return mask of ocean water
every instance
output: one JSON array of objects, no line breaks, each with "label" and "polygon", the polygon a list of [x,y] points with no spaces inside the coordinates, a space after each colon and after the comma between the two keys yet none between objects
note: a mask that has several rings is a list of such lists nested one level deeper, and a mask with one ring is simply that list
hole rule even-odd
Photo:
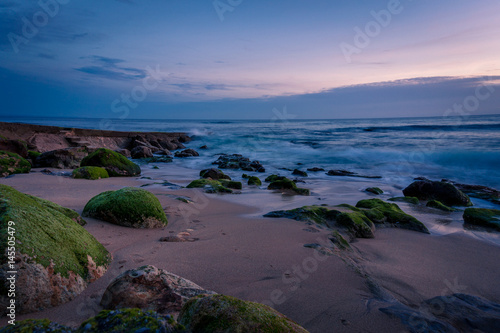
[{"label": "ocean water", "polygon": [[[176,162],[195,169],[205,168],[217,158],[217,153],[239,153],[253,160],[259,160],[269,172],[284,172],[282,168],[306,170],[311,167],[321,167],[326,170],[343,169],[369,175],[383,176],[382,182],[399,186],[407,186],[415,176],[423,176],[432,179],[448,179],[464,183],[485,185],[500,189],[500,115],[487,116],[420,118],[329,120],[299,120],[295,119],[247,120],[119,120],[48,118],[9,118],[2,121],[21,122],[55,126],[134,131],[187,132],[194,140],[187,145],[195,149],[207,144],[209,150],[198,150],[203,156]],[[312,176],[318,178],[332,178],[319,171]]]}]

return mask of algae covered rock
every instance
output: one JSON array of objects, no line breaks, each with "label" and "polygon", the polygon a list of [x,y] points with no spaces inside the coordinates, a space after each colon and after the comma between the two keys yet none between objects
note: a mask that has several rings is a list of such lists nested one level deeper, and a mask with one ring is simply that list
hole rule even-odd
[{"label": "algae covered rock", "polygon": [[[17,313],[26,313],[40,310],[68,302],[85,289],[88,283],[100,277],[105,271],[110,261],[110,254],[95,238],[76,222],[81,219],[77,213],[49,201],[25,194],[5,185],[0,185],[0,239],[2,257],[0,259],[0,274],[2,282],[0,286],[0,310],[5,311],[8,300],[7,293],[4,283],[11,270],[8,261],[15,261],[16,275],[16,307]],[[10,224],[15,229],[16,247],[15,258],[5,256],[8,240]]]},{"label": "algae covered rock", "polygon": [[242,188],[242,183],[237,181],[233,181],[222,179],[221,178],[220,182],[222,185],[228,188],[233,189],[241,190]]},{"label": "algae covered rock", "polygon": [[415,197],[394,197],[387,200],[397,202],[403,202],[412,204],[417,205],[420,203],[419,199]]},{"label": "algae covered rock", "polygon": [[240,300],[233,297],[221,295],[213,295],[204,297],[200,296],[190,299],[184,306],[178,319],[179,324],[185,326],[188,331],[195,332],[213,333],[234,332],[277,332],[306,333],[307,331],[299,325],[270,307],[261,304]]},{"label": "algae covered rock", "polygon": [[224,174],[221,170],[214,168],[209,168],[211,169],[206,169],[201,171],[199,175],[203,178],[210,178],[214,180],[219,180],[224,179],[231,180],[231,179],[228,175]]},{"label": "algae covered rock", "polygon": [[25,159],[19,155],[15,153],[4,151],[0,151],[0,177],[5,177],[12,174],[27,173],[31,170],[31,164]]},{"label": "algae covered rock", "polygon": [[491,209],[475,208],[467,208],[464,212],[463,217],[465,224],[484,227],[491,228],[495,230],[500,231],[500,210]]},{"label": "algae covered rock", "polygon": [[28,319],[20,321],[16,321],[15,325],[8,325],[0,329],[0,333],[44,333],[48,332],[55,333],[73,333],[76,331],[69,327],[57,324],[47,319]]},{"label": "algae covered rock", "polygon": [[275,179],[270,181],[272,182],[268,185],[268,190],[284,190],[289,193],[303,195],[307,196],[310,194],[310,190],[302,188],[298,188],[295,182],[285,177],[280,177],[278,176],[274,178],[269,178],[273,176],[271,176],[266,178],[266,182],[268,178],[269,179]]},{"label": "algae covered rock", "polygon": [[88,166],[84,167],[81,167],[77,169],[73,170],[72,175],[73,178],[78,179],[86,179],[95,180],[100,179],[109,178],[109,175],[106,169],[99,167]]},{"label": "algae covered rock", "polygon": [[430,200],[432,201],[427,202],[426,206],[432,208],[438,209],[447,212],[454,212],[458,210],[445,205],[439,201],[435,200]]},{"label": "algae covered rock", "polygon": [[366,188],[365,191],[373,194],[378,195],[383,194],[383,190],[379,189],[381,188],[375,187],[368,187],[370,188]]},{"label": "algae covered rock", "polygon": [[179,332],[184,332],[183,327],[177,324],[173,318],[169,316],[163,316],[153,311],[145,311],[134,308],[114,310],[103,310],[96,316],[82,323],[79,328],[74,332],[79,333],[110,333],[141,332],[145,333],[162,332],[168,333]]},{"label": "algae covered rock", "polygon": [[109,285],[104,293],[100,304],[106,309],[135,308],[155,311],[161,314],[171,314],[178,313],[186,302],[192,297],[204,294],[215,294],[214,292],[206,290],[194,283],[188,280],[171,273],[149,265],[126,271],[114,279]]},{"label": "algae covered rock", "polygon": [[199,179],[191,182],[187,187],[188,188],[202,188],[208,193],[231,193],[234,192],[230,189],[222,185],[220,181],[208,179]]},{"label": "algae covered rock", "polygon": [[85,206],[83,212],[83,216],[87,216],[123,226],[135,228],[161,228],[166,226],[168,222],[166,216],[158,199],[154,194],[145,190],[131,187],[127,187],[114,191],[106,191],[92,198]]},{"label": "algae covered rock", "polygon": [[404,189],[403,192],[404,196],[416,197],[421,200],[437,200],[448,206],[472,206],[472,204],[469,197],[450,183],[426,180],[420,180],[414,182]]},{"label": "algae covered rock", "polygon": [[108,149],[104,148],[99,148],[94,152],[85,157],[81,162],[80,167],[89,166],[94,166],[101,167],[107,170],[110,177],[129,176],[135,176],[140,174],[141,170],[139,166],[129,160],[124,156],[118,153]]},{"label": "algae covered rock", "polygon": [[251,185],[261,186],[262,184],[261,180],[257,177],[255,176],[249,176],[248,179],[248,183],[246,184]]}]

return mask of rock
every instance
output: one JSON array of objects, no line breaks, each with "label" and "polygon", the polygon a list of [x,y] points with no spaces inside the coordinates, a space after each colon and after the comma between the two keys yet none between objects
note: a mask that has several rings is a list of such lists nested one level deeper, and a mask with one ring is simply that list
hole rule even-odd
[{"label": "rock", "polygon": [[54,150],[43,153],[35,159],[34,163],[34,167],[40,168],[43,167],[49,167],[62,169],[67,168],[73,169],[78,168],[82,160],[87,156],[89,152],[86,147],[74,147],[68,148]]},{"label": "rock", "polygon": [[139,159],[138,162],[141,163],[169,163],[173,161],[173,158],[170,156],[151,156],[153,157],[143,158]]},{"label": "rock", "polygon": [[275,181],[287,179],[287,178],[283,176],[276,175],[272,174],[274,175],[271,175],[265,178],[265,181],[268,182],[273,182]]},{"label": "rock", "polygon": [[220,181],[208,179],[199,179],[191,182],[187,187],[188,188],[204,188],[205,192],[210,193],[230,193],[234,192],[230,189],[222,185]]},{"label": "rock", "polygon": [[159,201],[154,194],[145,190],[131,187],[127,187],[114,191],[106,191],[92,198],[85,206],[83,212],[83,216],[87,216],[123,226],[135,228],[162,228],[166,226],[168,222],[165,214]]},{"label": "rock", "polygon": [[129,308],[117,310],[103,310],[96,316],[82,323],[75,333],[116,333],[120,332],[149,333],[158,332],[167,333],[184,332],[183,327],[177,324],[171,316],[164,316],[152,311],[145,311],[135,308]]},{"label": "rock", "polygon": [[161,149],[157,151],[156,150],[156,154],[168,156],[172,156],[172,154],[169,150],[165,149]]},{"label": "rock", "polygon": [[9,140],[0,138],[0,150],[15,153],[24,158],[28,158],[28,148],[26,142],[19,140]]},{"label": "rock", "polygon": [[248,185],[252,185],[261,186],[262,184],[261,180],[257,177],[255,176],[251,176],[249,177],[248,178]]},{"label": "rock", "polygon": [[130,153],[131,153],[131,157],[134,159],[145,158],[153,157],[153,154],[150,148],[143,146],[138,146],[134,148],[133,148]]},{"label": "rock", "polygon": [[90,154],[82,160],[80,166],[96,166],[105,168],[107,170],[110,177],[129,176],[135,176],[141,173],[140,167],[136,164],[132,162],[122,155],[120,154],[105,148],[99,148],[94,152]]},{"label": "rock", "polygon": [[27,319],[20,321],[16,321],[15,325],[8,325],[0,329],[0,333],[43,333],[47,332],[60,333],[73,333],[76,331],[74,329],[66,326],[60,325],[51,321],[47,319]]},{"label": "rock", "polygon": [[131,156],[131,152],[127,149],[116,149],[118,150],[113,150],[116,152],[123,155],[124,156],[128,158],[132,157]]},{"label": "rock", "polygon": [[314,168],[308,168],[307,171],[314,172],[326,171],[325,170],[325,169],[317,167],[312,167]]},{"label": "rock", "polygon": [[163,140],[158,140],[158,141],[162,148],[166,149],[170,151],[178,149],[177,145],[169,141]]},{"label": "rock", "polygon": [[[15,258],[8,258],[16,262],[16,310],[18,314],[33,312],[59,305],[68,302],[83,291],[89,283],[103,275],[110,261],[110,254],[95,238],[80,225],[84,223],[79,214],[72,210],[60,206],[52,202],[22,193],[6,185],[0,185],[0,235],[7,235],[9,220],[14,222],[16,241],[16,249]],[[0,279],[2,283],[0,295],[0,315],[5,315],[6,307],[10,300],[4,292],[4,282],[10,269],[6,261],[2,261],[0,269]],[[6,253],[7,242],[1,242],[0,253]]]},{"label": "rock", "polygon": [[500,231],[500,210],[491,209],[475,208],[468,208],[464,210],[463,218],[465,224],[484,227],[491,228],[495,230]]},{"label": "rock", "polygon": [[211,295],[207,296],[198,296],[191,299],[185,304],[179,316],[178,320],[179,324],[185,326],[188,331],[195,332],[210,332],[214,333],[231,332],[273,332],[308,333],[305,329],[275,310],[268,306],[256,303],[240,300],[233,297],[222,295]]},{"label": "rock", "polygon": [[38,156],[42,155],[41,154],[40,152],[29,150],[28,153],[28,159],[31,160],[32,166],[34,163],[34,162]]},{"label": "rock", "polygon": [[199,147],[199,149],[208,149],[207,145],[202,145],[204,146]]},{"label": "rock", "polygon": [[416,205],[420,204],[419,203],[419,199],[415,197],[394,197],[387,200],[391,201],[400,202],[404,202]]},{"label": "rock", "polygon": [[231,180],[231,179],[228,175],[224,174],[221,170],[214,168],[209,168],[211,169],[206,169],[201,171],[199,175],[203,178],[210,178],[214,180],[219,180],[224,179]]},{"label": "rock", "polygon": [[25,159],[15,153],[4,151],[0,151],[0,177],[4,177],[8,176],[12,174],[27,173],[31,170],[31,164]]},{"label": "rock", "polygon": [[222,185],[228,188],[233,189],[241,190],[242,188],[242,183],[237,181],[233,181],[222,179],[221,178],[220,182]]},{"label": "rock", "polygon": [[176,157],[182,158],[187,157],[196,157],[200,154],[193,149],[186,149],[180,152],[177,152],[173,155]]},{"label": "rock", "polygon": [[329,170],[327,173],[327,175],[332,176],[346,176],[364,178],[376,179],[383,178],[380,176],[361,175],[359,174],[354,172],[343,170]]},{"label": "rock", "polygon": [[459,210],[447,206],[443,204],[439,201],[435,200],[430,200],[432,201],[427,202],[426,206],[428,207],[437,209],[448,212],[454,212]]},{"label": "rock", "polygon": [[102,297],[101,304],[104,309],[112,310],[124,308],[139,308],[143,310],[151,310],[163,315],[170,314],[177,314],[185,303],[191,298],[200,295],[216,294],[212,291],[206,290],[192,282],[169,272],[159,269],[154,266],[149,265],[126,271],[114,279],[108,286]]},{"label": "rock", "polygon": [[425,233],[429,233],[427,227],[421,222],[412,216],[405,213],[394,203],[388,203],[378,199],[368,199],[359,201],[356,205],[357,208],[363,208],[362,212],[372,221],[377,224],[383,224],[387,226],[395,227],[417,231]]},{"label": "rock", "polygon": [[[299,188],[297,187],[296,183],[289,179],[285,177],[284,177],[280,179],[275,178],[273,178],[277,180],[272,181],[268,186],[268,190],[285,190],[285,192],[288,192],[292,194],[307,195],[306,196],[310,195],[310,191],[309,189]],[[267,180],[269,177],[265,179]]]},{"label": "rock", "polygon": [[308,177],[308,176],[307,172],[296,169],[294,169],[294,172],[293,170],[292,175],[295,175],[303,177]]},{"label": "rock", "polygon": [[378,195],[383,194],[383,192],[380,188],[376,187],[368,187],[370,188],[366,188],[365,191],[373,194]]},{"label": "rock", "polygon": [[471,197],[477,198],[489,201],[500,205],[500,191],[496,190],[496,189],[485,186],[480,185],[476,185],[462,184],[454,182],[451,182],[453,185],[463,192]]},{"label": "rock", "polygon": [[107,173],[106,169],[100,167],[86,166],[87,167],[83,167],[73,170],[72,175],[73,178],[78,179],[86,179],[95,180],[100,179],[109,178],[108,171]]},{"label": "rock", "polygon": [[402,193],[406,196],[416,197],[421,200],[437,200],[448,206],[471,206],[472,204],[468,196],[459,190],[452,184],[445,182],[420,180],[414,182],[404,189]]},{"label": "rock", "polygon": [[265,172],[265,168],[261,165],[259,161],[251,161],[247,158],[242,156],[243,155],[237,154],[229,155],[223,154],[214,162],[211,164],[216,164],[222,169],[240,169],[246,171]]},{"label": "rock", "polygon": [[152,152],[154,152],[160,149],[162,149],[164,148],[155,141],[157,144],[157,146],[154,145],[149,143],[146,139],[139,137],[138,139],[136,136],[136,138],[132,143],[130,146],[131,150],[131,154],[136,148],[147,148]]}]

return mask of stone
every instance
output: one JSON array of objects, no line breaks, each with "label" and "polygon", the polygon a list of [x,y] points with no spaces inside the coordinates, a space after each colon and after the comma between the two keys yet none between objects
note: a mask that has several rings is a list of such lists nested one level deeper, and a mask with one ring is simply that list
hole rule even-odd
[{"label": "stone", "polygon": [[294,169],[294,172],[293,170],[292,175],[295,175],[303,177],[308,177],[308,176],[307,172],[296,169]]},{"label": "stone", "polygon": [[187,157],[196,157],[200,154],[193,149],[185,149],[185,150],[178,152],[177,152],[173,155],[176,157],[182,158]]},{"label": "stone", "polygon": [[500,232],[500,210],[493,209],[475,208],[466,208],[463,215],[464,222],[466,225],[470,225],[484,227],[493,229]]},{"label": "stone", "polygon": [[153,154],[150,148],[143,146],[138,146],[134,148],[133,148],[130,153],[131,153],[131,157],[134,159],[145,158],[153,157]]},{"label": "stone", "polygon": [[41,168],[45,168],[47,167],[63,169],[66,168],[74,169],[79,167],[81,162],[89,153],[88,148],[84,147],[74,147],[68,148],[54,150],[43,153],[35,159],[34,163],[34,167]]},{"label": "stone", "polygon": [[228,175],[224,174],[221,170],[214,168],[209,168],[211,169],[206,169],[201,171],[199,175],[203,178],[210,178],[214,180],[219,180],[224,179],[231,180],[231,179]]},{"label": "stone", "polygon": [[366,188],[365,191],[373,194],[378,195],[383,194],[383,190],[379,189],[381,188],[375,187],[368,187],[370,188]]},{"label": "stone", "polygon": [[86,166],[87,167],[83,167],[73,170],[72,175],[73,178],[78,179],[84,179],[95,180],[100,179],[109,178],[109,175],[106,169],[100,167]]},{"label": "stone", "polygon": [[0,151],[0,177],[5,177],[14,174],[24,173],[28,173],[31,169],[31,164],[27,160],[23,158],[18,154],[6,151]]},{"label": "stone", "polygon": [[250,185],[261,186],[262,184],[261,180],[257,177],[255,176],[252,176],[248,177],[248,183],[246,184]]},{"label": "stone", "polygon": [[428,207],[438,209],[447,212],[454,212],[459,210],[452,208],[445,205],[439,201],[435,200],[432,200],[427,202],[426,207]]},{"label": "stone", "polygon": [[[296,183],[289,179],[285,177],[281,178],[274,178],[275,180],[271,182],[268,186],[268,190],[279,190],[292,194],[306,195],[306,196],[310,195],[310,191],[309,189],[299,188],[297,187]],[[269,179],[269,177],[265,179]]]},{"label": "stone", "polygon": [[136,164],[129,160],[124,156],[111,150],[104,148],[100,148],[95,151],[84,158],[83,159],[80,164],[81,167],[86,166],[93,166],[102,167],[106,169],[110,177],[129,176],[127,177],[139,175],[141,171],[140,167]]},{"label": "stone", "polygon": [[222,169],[240,169],[246,171],[265,172],[265,168],[261,165],[259,161],[250,161],[250,159],[243,156],[239,154],[231,154],[233,155],[221,154],[217,160],[211,163],[217,165]]},{"label": "stone", "polygon": [[24,158],[28,158],[28,148],[26,142],[19,140],[12,140],[4,139],[0,138],[0,151],[6,151],[10,152],[15,153]]},{"label": "stone", "polygon": [[325,169],[317,167],[312,167],[314,168],[308,168],[307,171],[314,172],[326,171],[325,170]]},{"label": "stone", "polygon": [[361,175],[357,173],[349,171],[343,170],[329,170],[327,173],[327,175],[332,176],[346,176],[364,178],[377,179],[382,178],[381,176]]},{"label": "stone", "polygon": [[422,180],[414,182],[403,190],[403,194],[406,196],[416,197],[421,200],[437,200],[448,206],[472,206],[472,204],[469,197],[458,189],[452,184],[445,182]]},{"label": "stone", "polygon": [[223,184],[219,181],[210,179],[200,179],[192,181],[190,184],[188,184],[187,188],[203,188],[205,192],[210,193],[230,193],[234,192],[230,189],[222,185]]},{"label": "stone", "polygon": [[415,197],[394,197],[387,200],[397,202],[403,202],[412,204],[417,205],[419,204],[419,199]]}]

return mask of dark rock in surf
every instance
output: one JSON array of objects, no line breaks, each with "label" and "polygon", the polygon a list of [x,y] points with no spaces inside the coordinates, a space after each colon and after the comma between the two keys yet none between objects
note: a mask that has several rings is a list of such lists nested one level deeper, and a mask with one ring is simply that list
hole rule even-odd
[{"label": "dark rock in surf", "polygon": [[421,200],[437,200],[448,206],[473,206],[468,196],[459,190],[452,184],[446,182],[430,181],[422,180],[414,182],[402,191],[405,196],[416,197]]},{"label": "dark rock in surf", "polygon": [[354,177],[365,178],[376,179],[383,178],[380,176],[360,175],[361,174],[345,170],[329,170],[327,173],[327,175],[332,176],[345,176]]}]

